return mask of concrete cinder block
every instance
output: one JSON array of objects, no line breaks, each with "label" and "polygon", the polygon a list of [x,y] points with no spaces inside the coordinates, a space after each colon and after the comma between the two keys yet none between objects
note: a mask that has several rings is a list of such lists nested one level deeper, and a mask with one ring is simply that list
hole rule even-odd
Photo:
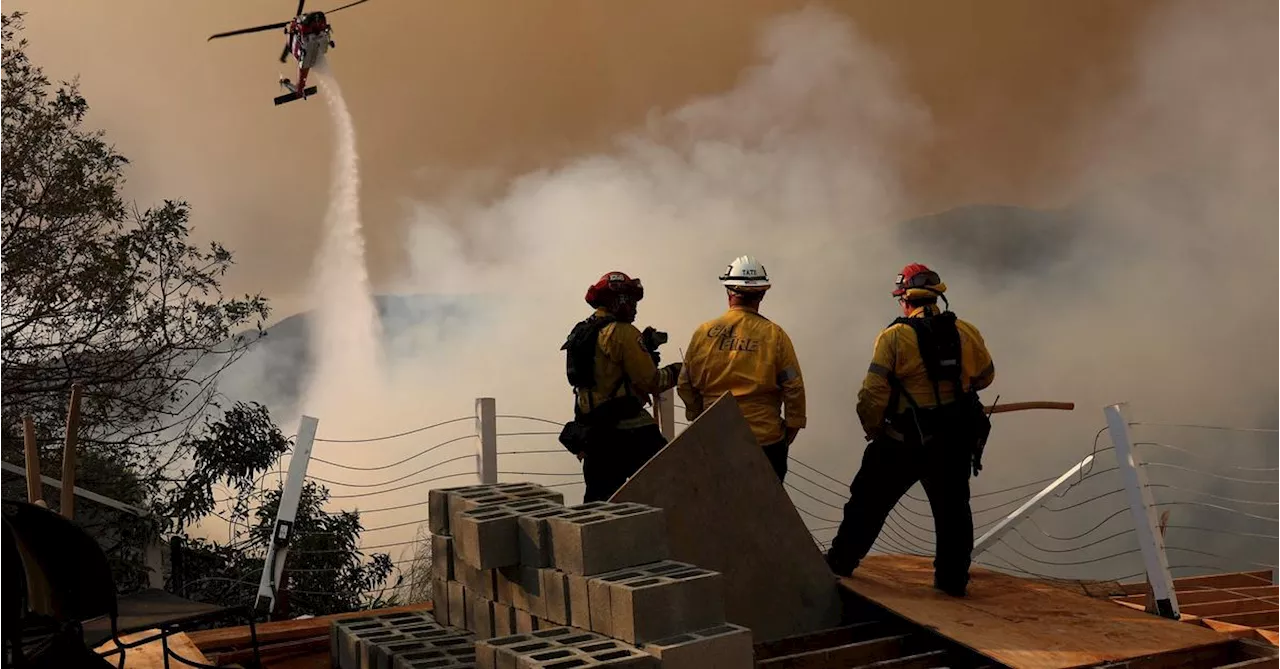
[{"label": "concrete cinder block", "polygon": [[559,644],[561,639],[572,637],[581,633],[583,631],[564,625],[549,625],[544,628],[532,633],[531,636],[537,639],[547,641],[552,641]]},{"label": "concrete cinder block", "polygon": [[517,660],[517,668],[522,669],[574,669],[595,666],[581,652],[571,648],[559,647],[539,651],[519,656]]},{"label": "concrete cinder block", "polygon": [[683,631],[714,627],[725,622],[725,581],[722,573],[696,567],[691,567],[681,570],[668,572],[664,576],[679,582],[681,591],[680,623]]},{"label": "concrete cinder block", "polygon": [[639,565],[633,568],[649,575],[664,575],[673,572],[696,568],[698,566],[688,563],[675,560],[661,560],[661,561]]},{"label": "concrete cinder block", "polygon": [[331,626],[331,658],[337,661],[339,669],[359,669],[359,638],[387,629],[385,623],[372,617],[362,617],[337,621]]},{"label": "concrete cinder block", "polygon": [[478,640],[475,645],[476,653],[476,663],[477,669],[495,669],[497,665],[497,655],[500,650],[515,645],[526,643],[532,640],[531,636],[520,634],[501,636],[485,640]]},{"label": "concrete cinder block", "polygon": [[585,653],[587,657],[594,661],[596,666],[614,669],[656,669],[660,666],[656,657],[630,646],[621,646],[611,649],[603,650],[593,653]]},{"label": "concrete cinder block", "polygon": [[462,630],[451,627],[437,627],[439,628],[403,632],[407,637],[434,645],[438,642],[456,637],[462,634],[469,634]]},{"label": "concrete cinder block", "polygon": [[477,639],[487,639],[496,636],[494,632],[494,617],[493,602],[487,598],[475,597],[468,603],[468,622],[467,629],[474,633]]},{"label": "concrete cinder block", "polygon": [[753,669],[754,661],[753,638],[750,629],[727,623],[721,625],[658,640],[644,645],[643,650],[657,658],[664,669]]},{"label": "concrete cinder block", "polygon": [[393,627],[401,627],[406,625],[423,624],[429,624],[433,621],[428,611],[424,609],[417,611],[403,611],[377,616],[378,619]]},{"label": "concrete cinder block", "polygon": [[428,490],[428,525],[430,533],[434,535],[445,535],[449,534],[448,520],[449,516],[448,507],[448,499],[451,489],[446,488]]},{"label": "concrete cinder block", "polygon": [[424,651],[435,650],[429,643],[416,639],[402,636],[392,641],[371,643],[367,655],[370,659],[369,669],[393,669],[394,659],[411,651]]},{"label": "concrete cinder block", "polygon": [[393,664],[393,669],[474,669],[478,661],[474,647],[466,646],[462,647],[436,649],[421,651],[411,651],[397,657]]},{"label": "concrete cinder block", "polygon": [[455,554],[456,558],[480,569],[491,569],[519,564],[518,513],[504,505],[477,508],[460,514],[455,518],[457,524],[453,527]]},{"label": "concrete cinder block", "polygon": [[477,509],[500,505],[513,500],[510,496],[503,493],[487,490],[477,494],[455,495],[449,497],[449,521],[452,534],[456,534],[457,523],[461,514]]},{"label": "concrete cinder block", "polygon": [[510,501],[506,502],[503,506],[521,514],[526,514],[550,509],[565,508],[562,504],[558,504],[552,500],[540,497],[532,497],[522,498],[516,495],[512,495]]},{"label": "concrete cinder block", "polygon": [[568,586],[570,604],[569,608],[570,618],[568,624],[575,627],[586,630],[591,629],[590,619],[591,611],[588,592],[588,577],[572,574],[566,574]]},{"label": "concrete cinder block", "polygon": [[612,628],[610,635],[632,644],[640,644],[695,629],[710,627],[723,622],[723,600],[719,599],[713,603],[698,602],[694,599],[707,591],[706,585],[720,575],[711,572],[684,580],[674,579],[670,576],[648,576],[609,584]]},{"label": "concrete cinder block", "polygon": [[455,507],[458,500],[491,495],[497,490],[490,484],[474,484],[463,486],[456,486],[432,489],[428,491],[429,516],[428,520],[429,530],[432,534],[443,535],[451,535],[451,520],[457,509]]},{"label": "concrete cinder block", "polygon": [[559,625],[567,625],[570,620],[570,605],[567,579],[564,573],[554,569],[540,569],[545,608],[545,618]]},{"label": "concrete cinder block", "polygon": [[504,593],[509,599],[511,606],[529,613],[534,616],[545,617],[546,610],[545,597],[540,570],[526,567],[521,566],[499,570],[499,600]]},{"label": "concrete cinder block", "polygon": [[495,569],[495,594],[494,601],[506,604],[511,605],[514,599],[514,591],[518,586],[517,584],[520,578],[520,565],[505,567]]},{"label": "concrete cinder block", "polygon": [[493,602],[492,606],[494,623],[493,628],[493,635],[499,637],[508,636],[516,633],[514,609],[509,605],[499,602]]},{"label": "concrete cinder block", "polygon": [[432,534],[431,538],[432,556],[432,573],[434,578],[447,581],[456,579],[453,565],[454,561],[454,541],[452,536]]},{"label": "concrete cinder block", "polygon": [[497,574],[495,569],[480,569],[463,560],[459,559],[453,563],[457,581],[462,583],[471,593],[494,601],[497,597]]},{"label": "concrete cinder block", "polygon": [[435,649],[447,651],[451,656],[460,657],[464,655],[474,654],[474,646],[477,640],[474,634],[461,630],[455,630],[455,634],[446,637],[434,639],[430,642]]},{"label": "concrete cinder block", "polygon": [[569,507],[572,512],[547,519],[551,534],[553,561],[557,568],[567,573],[591,576],[641,564],[663,560],[669,557],[665,518],[661,509],[636,504],[629,506],[617,515],[607,506],[586,510]]},{"label": "concrete cinder block", "polygon": [[384,627],[382,630],[362,636],[357,643],[358,669],[376,669],[377,665],[376,653],[379,646],[390,643],[403,641],[408,638],[394,629]]},{"label": "concrete cinder block", "polygon": [[541,509],[522,513],[518,521],[518,540],[521,564],[528,567],[543,568],[554,567],[551,535],[547,519],[571,513],[569,508],[557,504]]},{"label": "concrete cinder block", "polygon": [[535,619],[529,612],[514,607],[513,611],[515,620],[515,629],[516,633],[529,633],[536,630]]},{"label": "concrete cinder block", "polygon": [[467,595],[465,586],[457,581],[448,581],[446,585],[448,598],[448,626],[463,629],[467,628],[466,611],[466,601]]},{"label": "concrete cinder block", "polygon": [[505,646],[496,650],[496,666],[500,669],[517,669],[520,656],[556,647],[553,643],[538,639],[529,639],[529,640]]},{"label": "concrete cinder block", "polygon": [[433,579],[432,586],[433,619],[440,625],[449,625],[449,616],[448,612],[449,606],[448,585],[448,581],[437,579]]},{"label": "concrete cinder block", "polygon": [[530,488],[518,490],[506,490],[505,492],[512,497],[517,500],[539,499],[553,504],[563,506],[564,504],[564,498],[563,493],[535,484],[530,484]]},{"label": "concrete cinder block", "polygon": [[396,657],[392,663],[392,669],[435,669],[443,667],[452,667],[453,662],[444,651],[431,649],[407,652]]},{"label": "concrete cinder block", "polygon": [[587,579],[590,614],[586,625],[581,627],[608,636],[612,636],[612,611],[610,593],[610,585],[619,582],[649,576],[646,572],[640,569],[623,569]]}]

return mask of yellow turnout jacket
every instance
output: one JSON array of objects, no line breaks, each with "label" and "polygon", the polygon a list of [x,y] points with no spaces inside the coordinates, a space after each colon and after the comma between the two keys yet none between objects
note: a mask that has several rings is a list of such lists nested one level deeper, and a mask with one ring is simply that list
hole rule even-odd
[{"label": "yellow turnout jacket", "polygon": [[751,308],[731,307],[724,315],[700,325],[692,335],[676,389],[684,403],[688,420],[692,421],[712,402],[728,391],[733,394],[760,445],[767,446],[783,440],[786,427],[802,428],[806,426],[805,393],[802,374],[791,340],[783,329]]},{"label": "yellow turnout jacket", "polygon": [[[937,405],[932,384],[929,380],[914,331],[908,324],[895,323],[882,331],[876,338],[872,359],[858,395],[856,411],[866,435],[873,439],[881,433],[891,393],[888,376],[891,372],[898,378],[903,388],[923,408]],[[978,328],[957,317],[956,326],[960,336],[961,356],[961,383],[963,392],[983,390],[993,382],[995,375],[994,364]],[[950,383],[941,383],[939,393],[943,404],[948,404],[956,398]],[[899,397],[898,406],[891,408],[895,415],[909,407],[906,397]],[[910,318],[924,317],[928,308],[922,306],[911,312]],[[937,307],[932,307],[932,313],[937,313]]]},{"label": "yellow turnout jacket", "polygon": [[[577,405],[584,414],[608,399],[630,395],[637,397],[642,405],[649,402],[649,395],[660,393],[675,386],[674,370],[659,370],[643,343],[641,332],[633,324],[615,321],[604,326],[598,334],[594,362],[595,390],[577,389]],[[649,412],[642,411],[634,417],[620,421],[618,429],[632,429],[656,422]],[[598,317],[608,315],[605,310],[599,309],[594,313]],[[629,383],[620,383],[625,373]]]}]

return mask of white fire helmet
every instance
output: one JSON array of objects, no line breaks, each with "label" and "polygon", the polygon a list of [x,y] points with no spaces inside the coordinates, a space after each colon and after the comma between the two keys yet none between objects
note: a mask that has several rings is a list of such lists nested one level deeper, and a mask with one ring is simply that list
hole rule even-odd
[{"label": "white fire helmet", "polygon": [[735,259],[727,268],[726,273],[720,276],[719,279],[723,285],[732,290],[742,292],[766,291],[771,285],[766,269],[753,256],[745,255]]}]

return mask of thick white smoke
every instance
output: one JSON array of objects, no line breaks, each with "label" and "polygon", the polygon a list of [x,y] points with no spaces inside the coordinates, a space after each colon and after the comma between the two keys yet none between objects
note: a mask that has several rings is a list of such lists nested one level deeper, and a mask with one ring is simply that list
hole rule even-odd
[{"label": "thick white smoke", "polygon": [[322,88],[320,95],[326,102],[333,122],[335,150],[332,168],[330,198],[323,229],[324,239],[313,266],[312,315],[310,322],[311,349],[314,365],[301,410],[315,416],[337,415],[345,412],[356,397],[348,389],[354,386],[368,392],[381,389],[380,324],[372,297],[366,268],[359,196],[360,179],[354,125],[336,78],[322,69],[316,69]]},{"label": "thick white smoke", "polygon": [[[1224,12],[1193,3],[1173,6],[1148,27],[1135,48],[1133,91],[1068,133],[1078,137],[1080,178],[1057,193],[1078,220],[1071,252],[1000,285],[984,267],[964,266],[946,250],[920,258],[895,226],[917,212],[894,170],[892,157],[930,140],[929,113],[902,87],[892,64],[840,16],[816,7],[780,17],[762,28],[758,62],[731,91],[651,116],[648,126],[619,139],[615,150],[523,176],[498,199],[414,202],[407,246],[414,261],[398,292],[467,297],[487,310],[465,324],[441,323],[402,335],[385,386],[353,342],[374,340],[368,296],[344,295],[355,273],[323,291],[334,335],[320,344],[321,364],[354,366],[319,374],[313,388],[335,393],[320,416],[323,435],[385,434],[471,413],[474,397],[495,396],[499,412],[568,420],[572,406],[559,347],[572,324],[587,314],[582,291],[605,271],[620,270],[642,278],[647,289],[638,321],[672,333],[663,361],[676,360],[695,326],[726,308],[716,276],[733,257],[749,252],[762,259],[775,283],[762,309],[792,335],[807,382],[809,424],[792,451],[796,457],[846,482],[856,471],[863,444],[853,407],[875,334],[897,314],[889,283],[905,262],[924,261],[943,273],[954,310],[981,328],[995,357],[1000,400],[1059,399],[1078,402],[1077,412],[1001,415],[975,493],[1056,475],[1091,451],[1106,403],[1130,401],[1138,419],[1276,426],[1276,321],[1256,300],[1274,291],[1276,226],[1274,94],[1275,72],[1251,54],[1268,51],[1267,24],[1240,7]],[[572,472],[577,463],[567,454],[530,456],[499,469]],[[378,466],[422,450],[424,442],[350,454]],[[426,486],[377,498],[377,506],[424,499]],[[1230,457],[1274,462],[1274,454],[1254,446]],[[375,543],[412,538],[409,528],[379,533]],[[1219,458],[1226,446],[1180,436]],[[402,517],[380,513],[377,524],[419,519],[412,508]],[[1083,508],[1080,518],[1101,520],[1103,508]],[[806,505],[829,519],[838,511]]]}]

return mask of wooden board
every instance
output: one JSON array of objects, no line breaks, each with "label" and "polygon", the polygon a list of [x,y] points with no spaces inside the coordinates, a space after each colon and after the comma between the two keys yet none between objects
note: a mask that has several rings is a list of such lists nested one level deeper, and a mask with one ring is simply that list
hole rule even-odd
[{"label": "wooden board", "polygon": [[1231,638],[1202,627],[1180,623],[1025,579],[974,567],[968,596],[957,600],[932,589],[933,568],[929,558],[898,556],[868,556],[851,578],[841,579],[844,586],[875,603],[1014,669],[1065,669],[1229,642]]},{"label": "wooden board", "polygon": [[[374,610],[365,610],[308,618],[260,623],[255,627],[259,644],[275,643],[328,635],[330,623],[335,620],[373,615],[382,615],[410,611],[433,611],[432,603],[429,602]],[[188,632],[189,639],[205,652],[209,652],[227,649],[248,648],[250,640],[248,625]]]},{"label": "wooden board", "polygon": [[[165,667],[163,647],[159,640],[126,650],[124,669],[160,669]],[[169,636],[167,641],[170,650],[179,657],[197,662],[208,664],[209,660],[203,655],[186,635],[181,632]],[[127,643],[158,634],[158,630],[149,630],[133,634],[121,636],[121,641]],[[94,650],[100,654],[116,647],[114,642],[109,641]],[[116,654],[105,659],[114,667],[118,665],[120,656]],[[171,659],[170,667],[182,666],[180,662]]]},{"label": "wooden board", "polygon": [[840,622],[841,604],[837,583],[803,521],[755,439],[734,398],[726,393],[624,484],[610,500],[637,502],[664,508],[672,557],[724,574],[726,619],[752,629],[755,643],[835,627]]}]

